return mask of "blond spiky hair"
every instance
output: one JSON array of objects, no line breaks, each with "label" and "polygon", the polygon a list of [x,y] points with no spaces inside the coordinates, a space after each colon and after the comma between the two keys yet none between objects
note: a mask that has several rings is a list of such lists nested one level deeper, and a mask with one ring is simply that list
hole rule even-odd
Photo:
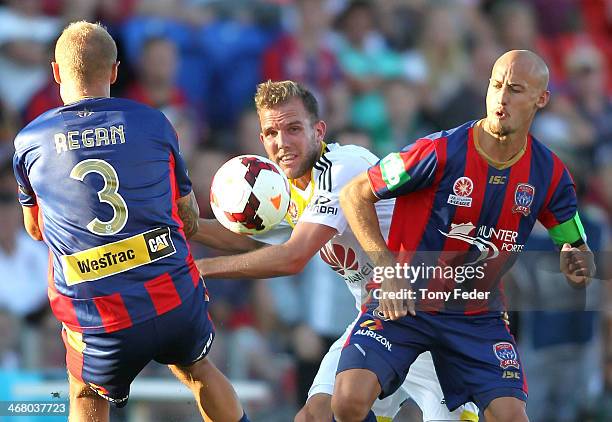
[{"label": "blond spiky hair", "polygon": [[290,80],[274,82],[269,80],[258,85],[255,97],[255,103],[258,114],[262,109],[269,109],[289,101],[294,98],[300,98],[305,108],[311,116],[314,123],[319,120],[318,104],[312,93],[298,83]]},{"label": "blond spiky hair", "polygon": [[101,24],[78,21],[70,24],[65,28],[57,41],[55,48],[55,60],[59,65],[63,75],[67,76],[80,86],[100,81],[109,77],[113,65],[117,60],[117,47],[111,36]]}]

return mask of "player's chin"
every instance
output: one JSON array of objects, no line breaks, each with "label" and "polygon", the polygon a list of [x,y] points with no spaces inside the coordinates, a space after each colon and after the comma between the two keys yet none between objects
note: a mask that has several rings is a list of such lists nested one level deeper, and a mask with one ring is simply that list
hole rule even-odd
[{"label": "player's chin", "polygon": [[307,170],[310,170],[302,163],[292,163],[291,165],[281,166],[281,168],[289,180],[290,179],[296,179],[301,177],[305,175]]}]

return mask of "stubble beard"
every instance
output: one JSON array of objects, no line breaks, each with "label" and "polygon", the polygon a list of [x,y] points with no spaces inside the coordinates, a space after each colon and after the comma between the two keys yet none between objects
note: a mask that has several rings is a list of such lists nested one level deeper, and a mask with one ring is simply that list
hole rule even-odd
[{"label": "stubble beard", "polygon": [[512,128],[505,126],[499,121],[493,121],[493,122],[489,120],[487,124],[490,133],[492,134],[501,141],[505,141],[509,135],[515,131]]}]

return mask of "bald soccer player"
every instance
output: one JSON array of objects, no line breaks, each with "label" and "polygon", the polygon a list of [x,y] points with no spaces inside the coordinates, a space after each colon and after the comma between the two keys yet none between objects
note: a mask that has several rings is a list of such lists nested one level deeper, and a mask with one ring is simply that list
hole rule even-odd
[{"label": "bald soccer player", "polygon": [[[502,316],[505,306],[499,279],[512,265],[537,220],[545,226],[561,251],[561,270],[572,284],[583,287],[596,270],[578,215],[575,189],[571,176],[559,158],[528,133],[536,112],[546,106],[549,99],[547,66],[536,54],[523,50],[506,52],[494,64],[486,99],[487,117],[418,140],[401,151],[390,154],[348,184],[341,193],[340,201],[349,224],[362,247],[381,268],[386,267],[380,290],[366,306],[341,354],[332,401],[333,414],[338,422],[373,420],[369,411],[374,400],[392,394],[404,379],[413,361],[423,352],[430,350],[448,409],[452,410],[469,401],[475,402],[489,422],[528,422],[525,411],[527,384],[515,343]],[[377,200],[396,198],[388,241],[381,234],[374,206]],[[368,320],[378,321],[376,336],[367,335],[361,327]],[[398,262],[420,271],[395,271]]]},{"label": "bald soccer player", "polygon": [[15,139],[14,168],[27,231],[36,240],[44,240],[50,250],[49,298],[53,312],[62,323],[70,388],[70,421],[109,421],[109,403],[122,408],[128,401],[131,381],[152,360],[165,364],[193,393],[203,418],[208,421],[245,422],[247,418],[228,380],[206,357],[214,340],[214,328],[207,312],[208,300],[205,287],[189,251],[187,240],[198,231],[198,209],[173,127],[160,111],[132,101],[110,97],[110,86],[117,78],[118,64],[116,43],[101,25],[82,21],[67,25],[57,42],[52,70],[65,105],[43,113],[22,130]]}]

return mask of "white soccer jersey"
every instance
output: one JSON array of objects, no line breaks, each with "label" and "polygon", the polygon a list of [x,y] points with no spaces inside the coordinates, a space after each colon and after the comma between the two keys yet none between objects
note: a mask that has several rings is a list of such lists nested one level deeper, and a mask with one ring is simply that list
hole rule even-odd
[{"label": "white soccer jersey", "polygon": [[[359,309],[366,294],[365,289],[366,283],[372,278],[373,264],[354,236],[340,207],[339,200],[340,191],[351,179],[360,174],[376,163],[378,159],[373,153],[362,147],[351,145],[343,146],[333,143],[325,146],[321,157],[314,166],[310,183],[306,190],[301,190],[291,183],[291,200],[286,220],[267,233],[254,237],[260,241],[271,244],[279,244],[284,242],[290,237],[292,228],[300,221],[325,225],[336,229],[338,233],[320,250],[320,257],[343,278],[354,297],[357,309]],[[383,237],[387,238],[395,199],[376,202],[376,209]]]},{"label": "white soccer jersey", "polygon": [[[378,161],[377,157],[365,148],[353,145],[341,146],[337,144],[331,144],[327,146],[329,152],[324,153],[315,165],[313,174],[314,192],[312,199],[300,217],[299,221],[325,225],[336,229],[338,233],[320,250],[320,256],[327,264],[343,278],[354,297],[359,310],[366,295],[365,288],[367,282],[371,280],[374,266],[367,254],[361,247],[347,223],[346,218],[340,207],[339,200],[340,191],[354,177],[364,172]],[[395,200],[380,200],[375,205],[382,233],[386,241],[388,233]]]},{"label": "white soccer jersey", "polygon": [[[300,222],[322,224],[336,229],[338,233],[320,250],[320,257],[343,278],[354,297],[357,309],[361,311],[361,305],[367,294],[365,290],[367,283],[372,279],[374,265],[355,237],[348,224],[339,203],[340,191],[350,180],[378,162],[378,158],[365,148],[352,145],[343,146],[336,143],[324,145],[322,157],[314,164],[310,185],[304,190],[298,189],[291,180],[291,200],[286,219],[270,231],[254,238],[262,242],[272,244],[281,244],[289,239],[293,227]],[[407,377],[400,389],[384,400],[375,402],[373,409],[379,421],[390,421],[398,411],[403,401],[411,396],[423,411],[424,421],[445,420],[451,421],[466,420],[473,421],[477,420],[478,409],[471,402],[450,413],[442,402],[443,395],[437,379],[430,352],[425,352],[419,356],[413,364]],[[309,393],[309,397],[318,393],[332,394],[337,366],[343,345],[352,327],[351,323],[344,335],[333,344],[323,360]],[[382,234],[387,240],[395,199],[378,201],[375,206]]]}]

